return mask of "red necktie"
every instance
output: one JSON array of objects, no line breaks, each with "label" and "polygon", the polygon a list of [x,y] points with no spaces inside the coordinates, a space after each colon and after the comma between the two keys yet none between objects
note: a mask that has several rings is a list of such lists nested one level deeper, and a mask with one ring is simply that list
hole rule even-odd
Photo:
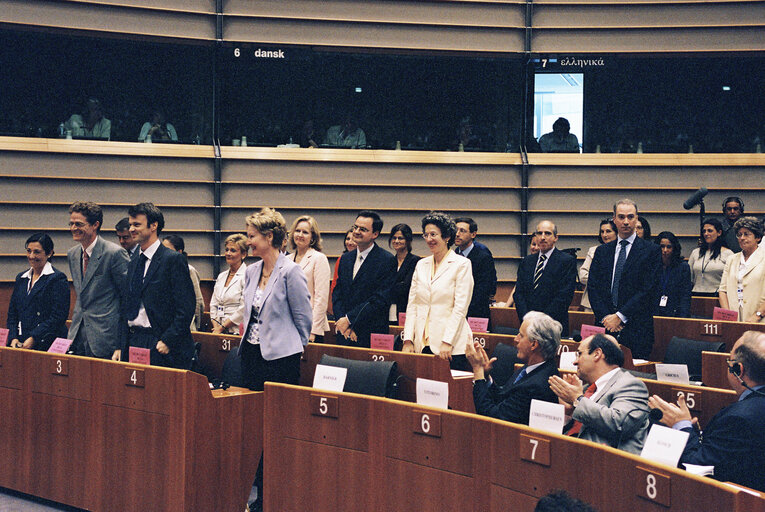
[{"label": "red necktie", "polygon": [[[576,435],[580,433],[582,427],[582,423],[576,420],[573,425],[566,434],[567,435],[572,436]],[[597,389],[595,383],[592,383],[587,389],[584,394],[584,398],[589,398],[593,396]]]},{"label": "red necktie", "polygon": [[86,272],[89,259],[89,256],[87,252],[85,251],[83,251],[83,276],[84,276]]}]

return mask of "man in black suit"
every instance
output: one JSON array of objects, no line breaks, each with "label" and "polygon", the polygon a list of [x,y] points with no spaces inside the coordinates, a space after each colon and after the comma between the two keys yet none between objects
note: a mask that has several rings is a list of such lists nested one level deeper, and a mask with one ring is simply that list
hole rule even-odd
[{"label": "man in black suit", "polygon": [[465,217],[455,219],[457,229],[455,237],[456,253],[465,256],[471,261],[474,284],[473,293],[466,317],[490,318],[490,308],[491,298],[496,294],[497,278],[493,256],[486,246],[475,241],[478,227],[476,222],[471,218]]},{"label": "man in black suit", "polygon": [[498,386],[486,380],[485,372],[489,370],[495,358],[489,359],[484,349],[477,342],[466,346],[466,356],[472,367],[474,375],[473,396],[477,414],[528,425],[531,402],[534,399],[557,403],[557,397],[551,390],[548,383],[550,377],[558,374],[556,356],[560,342],[561,324],[542,312],[531,311],[525,316],[515,339],[518,359],[525,363],[503,386]]},{"label": "man in black suit", "polygon": [[153,203],[141,203],[129,208],[130,232],[140,247],[140,253],[133,257],[128,267],[128,283],[126,297],[122,302],[124,316],[128,324],[128,347],[133,346],[150,349],[151,365],[190,369],[193,354],[193,341],[190,331],[190,324],[195,312],[195,296],[185,256],[163,246],[158,238],[164,226],[164,218],[160,210]]},{"label": "man in black suit", "polygon": [[337,282],[332,294],[333,312],[336,320],[335,327],[337,343],[355,346],[370,347],[370,333],[389,333],[388,314],[391,301],[391,288],[394,282],[397,264],[394,256],[377,246],[374,240],[379,236],[384,223],[376,212],[364,210],[359,213],[354,224],[352,235],[358,249],[343,254],[340,259]]},{"label": "man in black suit", "polygon": [[601,245],[596,249],[590,269],[588,288],[590,301],[597,323],[605,327],[608,333],[618,338],[619,343],[628,346],[635,358],[649,358],[653,343],[653,314],[657,299],[658,281],[661,259],[659,246],[637,237],[635,230],[637,222],[638,212],[636,204],[628,199],[622,199],[614,205],[614,219],[618,232],[617,240]]},{"label": "man in black suit", "polygon": [[521,262],[518,270],[514,298],[519,318],[523,318],[528,311],[542,311],[561,323],[563,336],[569,335],[568,309],[572,300],[576,283],[576,261],[574,257],[557,249],[555,245],[558,239],[556,224],[548,220],[542,220],[537,226],[535,231],[539,252],[525,257]]}]

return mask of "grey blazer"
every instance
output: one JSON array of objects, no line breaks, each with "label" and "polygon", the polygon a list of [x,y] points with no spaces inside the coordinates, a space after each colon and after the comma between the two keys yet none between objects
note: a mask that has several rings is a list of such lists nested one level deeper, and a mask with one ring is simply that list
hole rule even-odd
[{"label": "grey blazer", "polygon": [[67,338],[75,340],[80,328],[84,329],[91,351],[98,357],[110,357],[115,350],[123,348],[125,333],[124,327],[120,321],[120,305],[126,281],[129,258],[126,250],[114,243],[104,240],[99,236],[90,258],[85,276],[82,275],[81,261],[83,250],[82,244],[69,249],[67,256],[74,287],[77,297]]},{"label": "grey blazer", "polygon": [[640,454],[649,426],[648,416],[649,410],[647,402],[649,394],[645,384],[621,368],[605,385],[597,400],[582,399],[572,414],[572,419],[582,422],[582,427],[578,438],[611,446],[631,453]]}]

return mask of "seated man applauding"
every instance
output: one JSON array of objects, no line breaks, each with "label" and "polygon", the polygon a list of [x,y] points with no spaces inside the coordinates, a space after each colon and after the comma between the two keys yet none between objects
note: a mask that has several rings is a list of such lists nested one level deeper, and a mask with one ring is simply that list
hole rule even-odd
[{"label": "seated man applauding", "polygon": [[556,353],[560,344],[561,324],[544,313],[532,311],[525,315],[515,340],[518,349],[517,358],[526,364],[521,369],[516,371],[504,386],[493,385],[485,379],[485,372],[489,370],[496,358],[489,359],[485,351],[479,343],[467,344],[466,356],[472,367],[474,375],[474,386],[473,391],[475,407],[478,414],[523,424],[528,424],[531,401],[533,399],[555,402],[556,398],[548,386],[548,379],[557,373]]},{"label": "seated man applauding", "polygon": [[738,401],[722,410],[712,418],[702,433],[694,427],[696,419],[692,419],[684,398],[680,395],[677,405],[670,404],[654,394],[649,400],[649,405],[662,411],[662,423],[689,433],[689,438],[679,462],[705,466],[714,466],[714,478],[723,481],[730,481],[765,492],[765,439],[762,434],[765,430],[765,333],[747,330],[735,344],[728,360],[729,370],[728,380],[730,385],[739,395]]}]

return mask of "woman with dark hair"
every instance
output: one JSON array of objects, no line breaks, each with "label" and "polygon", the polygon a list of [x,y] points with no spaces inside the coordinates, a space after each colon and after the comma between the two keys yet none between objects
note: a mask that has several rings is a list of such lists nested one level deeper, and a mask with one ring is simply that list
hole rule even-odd
[{"label": "woman with dark hair", "polygon": [[54,253],[54,245],[50,236],[41,232],[30,235],[25,244],[29,269],[17,275],[7,314],[7,327],[9,331],[7,346],[45,351],[56,337],[67,337],[66,320],[69,314],[70,298],[69,286],[66,275],[53,267],[49,261]]},{"label": "woman with dark hair", "polygon": [[163,238],[162,243],[164,246],[172,250],[183,254],[186,259],[195,295],[196,306],[195,309],[195,315],[192,321],[191,329],[199,331],[201,327],[201,323],[204,312],[204,299],[201,290],[199,273],[192,265],[188,263],[188,256],[185,250],[185,243],[182,237],[177,235],[168,235]]},{"label": "woman with dark hair", "polygon": [[692,251],[688,261],[691,271],[691,278],[693,285],[692,292],[697,295],[717,297],[721,279],[727,260],[734,254],[731,250],[723,246],[723,225],[717,218],[708,218],[703,221],[701,232],[701,245]]},{"label": "woman with dark hair", "polygon": [[646,218],[642,216],[638,216],[638,221],[636,225],[636,232],[638,237],[643,239],[647,241],[651,241],[651,228],[649,223]]},{"label": "woman with dark hair", "polygon": [[470,371],[471,367],[465,356],[466,344],[472,342],[472,333],[466,319],[467,310],[473,293],[472,265],[469,259],[455,254],[450,248],[454,242],[456,231],[456,224],[450,216],[441,212],[431,212],[422,219],[423,236],[432,254],[423,258],[416,264],[409,295],[403,338],[403,352],[430,353],[451,362],[451,368]]},{"label": "woman with dark hair", "polygon": [[417,263],[421,258],[411,253],[412,249],[413,233],[411,227],[406,224],[401,223],[394,226],[391,231],[388,244],[390,248],[394,250],[397,262],[397,272],[392,291],[392,301],[389,319],[395,325],[398,321],[398,313],[406,312],[410,288],[413,274]]},{"label": "woman with dark hair", "polygon": [[757,323],[761,322],[765,313],[765,249],[758,247],[763,237],[763,224],[754,217],[748,216],[739,218],[733,225],[741,249],[741,253],[736,253],[727,260],[722,277],[719,290],[719,300],[722,308],[738,311],[739,315],[739,321]]},{"label": "woman with dark hair", "polygon": [[[591,246],[579,271],[579,282],[585,286],[584,292],[581,301],[581,305],[584,311],[592,311],[586,286],[588,281],[589,271],[595,251],[598,246]],[[598,239],[601,245],[617,239],[617,228],[612,218],[607,218],[600,221]]]},{"label": "woman with dark hair", "polygon": [[659,297],[655,314],[657,316],[690,318],[691,291],[690,265],[682,259],[680,242],[674,234],[668,231],[663,231],[656,237],[655,242],[661,248],[662,267],[660,279]]}]

